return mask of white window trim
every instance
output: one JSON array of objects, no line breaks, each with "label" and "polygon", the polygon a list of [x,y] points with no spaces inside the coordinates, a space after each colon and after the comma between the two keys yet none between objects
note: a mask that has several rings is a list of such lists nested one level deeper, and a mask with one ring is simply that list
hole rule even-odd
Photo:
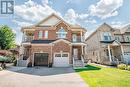
[{"label": "white window trim", "polygon": [[[67,32],[56,32],[58,38],[66,38],[67,34]],[[61,37],[63,33],[64,34],[66,35],[63,37]],[[64,29],[62,26],[61,29]],[[61,36],[58,35],[62,34],[61,35]],[[60,29],[59,28],[59,30],[60,30]]]}]

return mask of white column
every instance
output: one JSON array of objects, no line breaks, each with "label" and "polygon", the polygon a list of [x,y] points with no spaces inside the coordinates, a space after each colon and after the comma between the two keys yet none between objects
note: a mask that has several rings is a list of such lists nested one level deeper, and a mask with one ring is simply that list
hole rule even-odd
[{"label": "white column", "polygon": [[121,47],[122,57],[121,62],[123,60],[124,62],[124,50],[122,44]]},{"label": "white column", "polygon": [[72,46],[73,45],[69,44],[70,48],[70,52],[69,59],[69,63],[72,64],[73,63],[72,60],[73,62],[72,50]]},{"label": "white column", "polygon": [[22,41],[24,41],[25,40],[26,32],[23,32]]},{"label": "white column", "polygon": [[83,41],[82,32],[81,30],[80,34],[81,32],[81,43]]},{"label": "white column", "polygon": [[23,56],[25,52],[25,48],[22,44],[22,59],[23,61]]},{"label": "white column", "polygon": [[81,46],[82,52],[83,55],[83,45]]},{"label": "white column", "polygon": [[110,63],[112,60],[112,58],[110,49],[110,45],[108,45],[108,47],[109,57]]}]

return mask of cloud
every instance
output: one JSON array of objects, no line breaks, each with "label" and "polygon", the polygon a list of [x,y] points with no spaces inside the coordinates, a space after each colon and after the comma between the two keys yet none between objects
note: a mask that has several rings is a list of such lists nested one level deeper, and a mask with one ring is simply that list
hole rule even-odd
[{"label": "cloud", "polygon": [[42,0],[42,4],[38,4],[35,2],[31,0],[30,0],[21,5],[16,5],[15,8],[15,13],[17,17],[21,18],[26,21],[37,22],[43,19],[47,16],[51,14],[52,13],[54,13],[60,15],[60,13],[56,11],[47,4],[49,3],[48,0]]},{"label": "cloud", "polygon": [[129,24],[129,22],[127,23],[123,21],[112,21],[110,24],[112,27],[121,29],[122,28]]},{"label": "cloud", "polygon": [[47,0],[42,0],[42,3],[45,4],[49,4],[49,1]]},{"label": "cloud", "polygon": [[99,18],[103,19],[113,16],[117,16],[118,15],[118,11],[117,11],[119,7],[121,7],[123,4],[123,0],[101,0],[95,4],[91,5],[89,8],[90,15],[99,17]]},{"label": "cloud", "polygon": [[[89,16],[89,14],[85,13],[78,14],[80,13],[78,13],[73,9],[72,8],[68,9],[64,16],[62,16],[60,12],[57,11],[50,6],[50,1],[46,0],[41,0],[41,4],[39,4],[31,0],[27,1],[24,4],[18,5],[15,6],[15,11],[16,17],[19,19],[14,19],[13,22],[17,24],[17,25],[21,27],[22,26],[26,26],[31,25],[40,21],[41,20],[42,20],[48,16],[49,15],[53,13],[57,14],[59,16],[68,22],[68,23],[73,24],[80,24],[79,21],[81,21],[85,23],[95,23],[97,22],[93,19],[88,18]],[[76,0],[78,1],[80,0]]]},{"label": "cloud", "polygon": [[[71,24],[75,24],[78,23],[79,19],[81,21],[85,21],[86,20],[87,21],[89,19],[87,19],[89,15],[87,14],[82,14],[84,13],[81,14],[77,13],[74,9],[70,8],[72,9],[68,9],[68,11],[66,12],[64,17],[63,18],[68,22]],[[90,21],[91,20],[89,20],[89,21]]]},{"label": "cloud", "polygon": [[66,1],[67,5],[69,3],[77,4],[80,4],[85,0],[68,0]]},{"label": "cloud", "polygon": [[78,14],[72,9],[68,9],[68,10],[65,15],[64,18],[64,19],[70,23],[76,23],[76,18],[77,20]]},{"label": "cloud", "polygon": [[33,24],[32,23],[24,21],[22,21],[12,20],[13,22],[17,24],[17,25],[21,27],[25,26],[29,26]]}]

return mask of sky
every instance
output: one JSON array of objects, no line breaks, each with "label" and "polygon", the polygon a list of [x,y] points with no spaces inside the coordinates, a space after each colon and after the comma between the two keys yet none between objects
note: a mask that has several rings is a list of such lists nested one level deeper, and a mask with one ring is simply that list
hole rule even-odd
[{"label": "sky", "polygon": [[130,4],[129,6],[130,0],[15,0],[14,11],[14,13],[15,14],[4,17],[0,15],[0,25],[7,25],[12,28],[13,32],[16,33],[16,43],[19,44],[20,44],[22,40],[22,36],[21,27],[28,26],[35,24],[42,20],[49,15],[53,13],[57,14],[59,16],[65,20],[67,22],[71,24],[76,24],[80,25],[86,29],[87,29],[88,33],[87,31],[86,36],[90,35],[93,31],[97,29],[97,27],[98,27],[105,22],[113,27],[120,28],[129,24],[130,24]]}]

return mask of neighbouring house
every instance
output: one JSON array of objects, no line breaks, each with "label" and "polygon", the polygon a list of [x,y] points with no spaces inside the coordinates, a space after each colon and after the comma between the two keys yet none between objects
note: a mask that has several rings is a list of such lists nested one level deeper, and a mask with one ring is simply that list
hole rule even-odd
[{"label": "neighbouring house", "polygon": [[87,30],[78,25],[73,25],[69,24],[63,20],[63,19],[58,16],[54,14],[52,14],[37,24],[30,26],[26,27],[22,27],[21,32],[22,30],[23,35],[20,52],[20,57],[18,61],[18,65],[25,66],[27,66],[31,61],[33,67],[34,66],[50,66],[52,65],[54,67],[67,67],[72,65],[77,66],[83,66],[84,64],[84,59],[83,61],[84,55],[85,41],[84,36]]},{"label": "neighbouring house", "polygon": [[88,37],[86,38],[85,43],[86,41],[85,54],[88,60],[91,60],[92,62],[104,64],[111,65],[115,65],[121,63],[125,63],[130,64],[130,25],[127,26],[121,29],[117,29],[113,28],[109,25],[105,23],[103,24],[94,32]]}]

